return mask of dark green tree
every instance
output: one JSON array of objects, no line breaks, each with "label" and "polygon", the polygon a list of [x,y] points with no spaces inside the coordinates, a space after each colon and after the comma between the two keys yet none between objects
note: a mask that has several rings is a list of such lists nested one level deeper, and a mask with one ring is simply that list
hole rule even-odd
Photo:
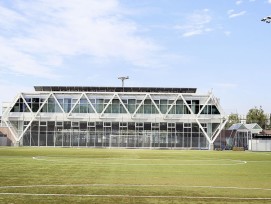
[{"label": "dark green tree", "polygon": [[246,123],[256,123],[262,127],[264,129],[266,129],[267,125],[268,118],[261,106],[260,107],[260,108],[255,107],[250,109],[247,114],[246,117]]},{"label": "dark green tree", "polygon": [[240,123],[240,121],[238,115],[239,114],[231,113],[228,117],[228,121],[225,127],[227,129],[233,125],[233,124]]}]

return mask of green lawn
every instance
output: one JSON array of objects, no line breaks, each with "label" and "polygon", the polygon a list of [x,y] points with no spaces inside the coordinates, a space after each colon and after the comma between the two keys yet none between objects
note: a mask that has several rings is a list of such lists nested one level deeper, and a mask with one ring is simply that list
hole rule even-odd
[{"label": "green lawn", "polygon": [[129,203],[271,203],[271,153],[267,152],[260,153],[252,152],[214,151],[154,150],[95,149],[85,148],[78,149],[74,148],[0,148],[0,203]]}]

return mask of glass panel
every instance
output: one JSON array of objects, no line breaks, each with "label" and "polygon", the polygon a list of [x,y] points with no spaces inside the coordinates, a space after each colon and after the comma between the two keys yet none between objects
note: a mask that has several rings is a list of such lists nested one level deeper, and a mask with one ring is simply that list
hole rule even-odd
[{"label": "glass panel", "polygon": [[112,102],[112,113],[120,113],[120,103],[118,99],[113,99]]},{"label": "glass panel", "polygon": [[160,100],[160,108],[159,106],[161,113],[165,114],[167,112],[168,108],[167,100]]},{"label": "glass panel", "polygon": [[182,100],[177,100],[176,103],[176,114],[183,114],[184,112],[183,107],[184,105]]},{"label": "glass panel", "polygon": [[33,112],[37,112],[39,110],[40,106],[40,99],[38,98],[32,98],[32,103],[31,107]]},{"label": "glass panel", "polygon": [[86,98],[82,98],[76,105],[72,112],[75,113],[93,113],[95,112],[91,106]]},{"label": "glass panel", "polygon": [[55,103],[53,98],[49,98],[48,101],[48,112],[55,112]]},{"label": "glass panel", "polygon": [[136,109],[136,100],[134,99],[128,99],[128,109],[129,113],[134,113]]},{"label": "glass panel", "polygon": [[95,127],[95,122],[88,122],[87,125],[89,127]]},{"label": "glass panel", "polygon": [[96,99],[96,110],[99,114],[100,113],[102,112],[104,107],[103,100],[104,99]]},{"label": "glass panel", "polygon": [[183,108],[184,111],[184,114],[190,114],[190,112],[187,106],[183,106],[184,110]]},{"label": "glass panel", "polygon": [[220,113],[216,106],[214,105],[212,105],[212,114],[220,114]]},{"label": "glass panel", "polygon": [[176,105],[173,105],[169,112],[169,114],[176,114]]}]

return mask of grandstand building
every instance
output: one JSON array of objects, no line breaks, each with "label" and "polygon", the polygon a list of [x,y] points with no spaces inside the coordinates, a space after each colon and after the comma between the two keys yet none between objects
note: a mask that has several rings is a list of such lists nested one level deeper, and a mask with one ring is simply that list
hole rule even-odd
[{"label": "grandstand building", "polygon": [[15,145],[26,146],[82,147],[133,148],[160,148],[193,149],[212,149],[215,140],[227,121],[226,117],[217,99],[210,93],[202,95],[196,93],[196,88],[161,88],[139,87],[92,87],[36,86],[34,92],[30,93],[21,93],[10,103],[5,103],[3,107],[2,126],[8,129],[12,136]]}]

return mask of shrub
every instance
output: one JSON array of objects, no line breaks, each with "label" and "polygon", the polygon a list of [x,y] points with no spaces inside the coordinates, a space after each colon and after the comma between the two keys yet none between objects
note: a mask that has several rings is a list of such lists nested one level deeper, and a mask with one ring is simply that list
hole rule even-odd
[{"label": "shrub", "polygon": [[233,149],[231,150],[236,151],[245,151],[244,147],[233,147]]}]

